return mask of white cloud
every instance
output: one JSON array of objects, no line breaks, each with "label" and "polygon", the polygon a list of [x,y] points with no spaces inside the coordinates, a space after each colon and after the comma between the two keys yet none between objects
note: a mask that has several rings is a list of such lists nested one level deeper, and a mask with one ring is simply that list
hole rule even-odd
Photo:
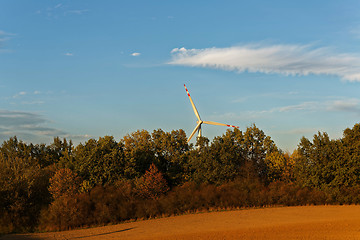
[{"label": "white cloud", "polygon": [[87,12],[90,10],[88,9],[80,9],[78,10],[70,10],[66,11],[65,15],[66,14],[71,14],[82,15],[82,14]]},{"label": "white cloud", "polygon": [[6,32],[2,30],[0,30],[0,36],[15,36],[15,34]]},{"label": "white cloud", "polygon": [[175,48],[170,52],[173,53],[186,53],[188,50],[186,48],[182,47],[183,48]]},{"label": "white cloud", "polygon": [[310,101],[302,102],[297,104],[278,107],[262,110],[258,110],[244,111],[240,113],[228,113],[222,114],[210,115],[209,118],[216,119],[220,121],[236,121],[241,120],[252,121],[266,117],[269,117],[269,115],[274,114],[278,115],[283,114],[301,112],[299,113],[306,112],[317,113],[321,114],[327,112],[354,113],[352,114],[360,115],[360,99],[334,99],[330,100]]},{"label": "white cloud", "polygon": [[356,99],[352,98],[353,99],[341,99],[322,101],[312,101],[300,103],[295,105],[291,105],[280,107],[275,108],[268,110],[262,111],[262,113],[278,113],[294,111],[305,111],[324,112],[322,111],[332,112],[336,111],[337,112],[350,112],[358,114],[360,113],[360,99]]},{"label": "white cloud", "polygon": [[21,91],[17,93],[10,97],[5,97],[2,99],[11,100],[13,101],[11,102],[9,103],[15,105],[21,104],[24,105],[38,105],[46,103],[44,101],[40,99],[43,94],[40,91],[36,90],[35,91],[29,92]]},{"label": "white cloud", "polygon": [[67,56],[73,56],[73,53],[68,52],[63,55]]},{"label": "white cloud", "polygon": [[344,100],[336,100],[328,103],[327,110],[332,111],[338,111],[349,112],[360,113],[360,100],[358,99],[348,99]]},{"label": "white cloud", "polygon": [[27,93],[24,91],[22,91],[18,93],[13,96],[13,98],[18,98],[22,96],[25,96]]},{"label": "white cloud", "polygon": [[287,131],[282,132],[285,134],[300,134],[302,135],[307,134],[311,134],[315,133],[320,130],[319,129],[313,128],[294,128],[296,129],[292,129]]},{"label": "white cloud", "polygon": [[69,15],[81,15],[89,11],[89,9],[70,9],[69,6],[58,3],[60,4],[42,9],[37,10],[36,13],[42,15],[43,15],[50,19],[56,19]]},{"label": "white cloud", "polygon": [[291,105],[274,109],[274,111],[279,112],[285,112],[297,110],[316,110],[318,108],[318,104],[320,103],[314,102],[305,102],[295,105]]},{"label": "white cloud", "polygon": [[37,100],[35,101],[22,101],[21,104],[28,105],[38,105],[46,103],[43,101]]},{"label": "white cloud", "polygon": [[215,48],[197,49],[175,48],[171,51],[172,55],[172,59],[168,64],[221,69],[229,71],[245,72],[243,71],[254,72],[259,72],[269,74],[273,73],[287,75],[307,75],[311,74],[322,75],[332,75],[341,77],[341,79],[349,81],[360,81],[360,56],[349,54],[340,54],[332,52],[329,48],[313,48],[309,45],[283,45],[263,46],[258,44],[256,45],[249,45],[237,46],[226,48]]},{"label": "white cloud", "polygon": [[68,135],[63,136],[69,139],[77,141],[86,140],[92,138],[92,136],[88,134],[80,135],[72,135],[68,134]]},{"label": "white cloud", "polygon": [[140,54],[142,53],[135,52],[130,55],[132,56],[136,56],[134,57],[139,56],[142,55]]},{"label": "white cloud", "polygon": [[[3,47],[4,43],[12,38],[12,36],[15,36],[15,34],[6,32],[2,30],[0,30],[0,48]],[[1,52],[6,52],[6,50],[2,49],[1,48]]]},{"label": "white cloud", "polygon": [[60,4],[58,4],[53,8],[56,9],[62,6],[61,2]]}]

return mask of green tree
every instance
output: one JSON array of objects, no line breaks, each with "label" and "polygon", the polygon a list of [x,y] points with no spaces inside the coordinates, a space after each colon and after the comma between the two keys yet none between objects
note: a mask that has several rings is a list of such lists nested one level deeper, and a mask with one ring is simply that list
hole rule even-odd
[{"label": "green tree", "polygon": [[[63,160],[64,157],[67,158],[72,154],[73,146],[71,139],[69,142],[64,138],[62,141],[59,137],[55,137],[53,141],[53,143],[46,147],[46,155],[42,157],[44,164],[42,165],[48,165],[61,162],[62,160],[62,165],[64,165],[65,164]],[[65,163],[68,165],[67,167],[71,166],[70,162]]]},{"label": "green tree", "polygon": [[220,166],[218,162],[214,160],[210,150],[209,139],[205,137],[197,137],[195,148],[191,149],[187,154],[188,161],[186,167],[188,175],[189,180],[193,181],[197,183],[213,183],[218,182],[218,178],[219,176],[215,173]]},{"label": "green tree", "polygon": [[243,137],[243,144],[246,155],[247,162],[245,165],[249,176],[254,174],[254,177],[259,177],[262,181],[266,181],[267,177],[267,167],[265,163],[266,156],[274,152],[278,151],[277,147],[273,141],[269,136],[266,136],[264,132],[258,128],[254,125],[248,127]]},{"label": "green tree", "polygon": [[187,161],[186,157],[186,153],[189,149],[185,132],[182,130],[174,130],[170,132],[165,132],[160,129],[153,131],[152,136],[152,148],[154,153],[155,159],[154,161],[156,165],[165,176],[164,176],[172,185],[176,185],[183,182],[185,178],[184,173],[184,165]]},{"label": "green tree", "polygon": [[356,186],[360,185],[360,124],[355,124],[352,129],[348,128],[344,130],[343,138],[338,141],[338,146],[337,150],[338,154],[338,157],[334,164],[335,164],[337,169],[336,174],[334,181],[337,185],[347,187]]},{"label": "green tree", "polygon": [[243,146],[243,136],[242,132],[237,129],[232,130],[234,131],[228,130],[223,136],[219,137],[215,137],[212,143],[211,142],[210,150],[213,161],[216,161],[216,170],[213,174],[218,177],[217,184],[220,184],[232,180],[237,177],[244,175],[243,168],[246,160],[245,153]]},{"label": "green tree", "polygon": [[0,221],[3,227],[6,225],[8,226],[7,231],[27,231],[35,227],[37,216],[39,215],[41,208],[47,205],[50,201],[50,195],[47,189],[49,178],[51,173],[51,169],[42,169],[36,158],[33,157],[32,144],[28,145],[14,137],[4,142],[0,150]]},{"label": "green tree", "polygon": [[151,163],[155,162],[155,156],[151,136],[148,131],[144,130],[139,130],[131,134],[125,135],[121,142],[123,144],[125,157],[126,159],[126,163],[124,171],[127,178],[131,179],[142,176],[149,167]]},{"label": "green tree", "polygon": [[301,140],[298,146],[297,151],[298,155],[295,162],[296,173],[296,177],[299,183],[303,185],[303,186],[320,188],[325,187],[330,187],[338,184],[333,181],[336,179],[337,165],[336,161],[339,159],[339,148],[341,148],[338,141],[330,139],[327,133],[322,133],[318,132],[313,138],[313,143],[304,137]]},{"label": "green tree", "polygon": [[74,161],[74,170],[83,180],[83,190],[87,191],[96,185],[102,185],[115,183],[118,180],[125,177],[125,160],[123,147],[121,143],[117,143],[112,136],[105,136],[97,141],[93,139],[88,140],[84,145],[80,144],[75,148],[73,153]]}]

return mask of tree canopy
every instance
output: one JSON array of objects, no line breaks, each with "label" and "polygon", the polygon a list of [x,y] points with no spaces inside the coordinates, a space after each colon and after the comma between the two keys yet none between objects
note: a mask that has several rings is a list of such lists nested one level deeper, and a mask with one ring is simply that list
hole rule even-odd
[{"label": "tree canopy", "polygon": [[[133,217],[148,217],[156,213],[185,211],[203,206],[240,206],[284,203],[288,204],[321,202],[326,203],[341,202],[360,203],[360,170],[360,124],[355,124],[353,128],[346,128],[342,138],[331,140],[326,132],[314,134],[312,141],[302,136],[296,150],[292,153],[286,153],[279,149],[271,138],[253,124],[243,132],[237,129],[227,130],[225,134],[216,137],[211,141],[205,137],[197,138],[196,145],[188,144],[185,132],[181,129],[168,132],[158,129],[151,133],[145,130],[141,130],[128,134],[117,142],[112,135],[89,140],[76,146],[70,141],[56,137],[50,145],[26,143],[13,137],[3,143],[0,148],[0,232],[28,231],[47,222],[58,221],[63,217],[62,208],[73,206],[72,212],[82,217],[99,210],[102,217],[86,218],[91,222],[119,221]],[[72,219],[71,227],[89,223],[82,222],[81,218]],[[156,204],[151,208],[141,207],[145,204]],[[111,200],[116,198],[121,207]],[[291,194],[298,196],[297,200],[292,198]],[[104,202],[100,200],[100,195],[104,195]],[[189,197],[194,202],[186,202]],[[224,194],[229,197],[223,199]],[[263,195],[266,191],[268,196]]]}]

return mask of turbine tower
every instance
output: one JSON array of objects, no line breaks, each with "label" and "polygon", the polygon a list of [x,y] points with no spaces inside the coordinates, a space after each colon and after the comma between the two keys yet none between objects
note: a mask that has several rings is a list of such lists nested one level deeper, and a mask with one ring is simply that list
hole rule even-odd
[{"label": "turbine tower", "polygon": [[240,128],[237,126],[235,126],[227,124],[220,123],[209,121],[202,121],[198,112],[193,101],[187,88],[185,84],[184,85],[185,89],[189,98],[191,104],[195,114],[198,120],[197,123],[197,125],[191,134],[187,141],[188,144],[189,142],[196,132],[197,130],[198,132],[198,137],[201,137],[201,126],[203,123],[206,124],[217,125],[231,127],[236,128]]}]

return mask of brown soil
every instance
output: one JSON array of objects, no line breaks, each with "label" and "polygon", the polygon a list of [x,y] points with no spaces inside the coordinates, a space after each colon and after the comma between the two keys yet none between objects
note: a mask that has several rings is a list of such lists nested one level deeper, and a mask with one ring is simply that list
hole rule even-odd
[{"label": "brown soil", "polygon": [[7,235],[2,237],[3,240],[50,239],[152,239],[271,239],[275,239],[279,240],[284,239],[328,239],[360,239],[360,206],[355,206],[318,206],[296,207],[286,207],[230,211],[192,214],[180,216],[141,221],[120,224],[111,226],[60,232],[29,234]]}]

